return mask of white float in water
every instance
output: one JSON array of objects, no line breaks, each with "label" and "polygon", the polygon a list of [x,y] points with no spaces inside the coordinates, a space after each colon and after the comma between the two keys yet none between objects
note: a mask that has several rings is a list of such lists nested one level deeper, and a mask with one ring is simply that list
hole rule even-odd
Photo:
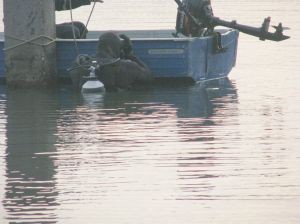
[{"label": "white float in water", "polygon": [[89,70],[90,70],[89,76],[85,78],[88,80],[83,84],[81,91],[83,93],[92,93],[101,92],[105,92],[105,88],[103,83],[97,79],[95,72],[96,68],[94,66],[90,66]]}]

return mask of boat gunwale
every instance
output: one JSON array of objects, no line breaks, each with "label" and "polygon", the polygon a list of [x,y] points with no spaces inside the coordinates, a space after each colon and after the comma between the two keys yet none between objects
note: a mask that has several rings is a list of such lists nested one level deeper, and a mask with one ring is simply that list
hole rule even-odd
[{"label": "boat gunwale", "polygon": [[[196,39],[208,39],[213,37],[211,36],[193,37],[189,37],[181,36],[179,37],[131,37],[129,38],[133,41],[140,41],[144,40],[149,41],[158,41],[156,40],[163,41],[192,41]],[[120,33],[124,32],[124,33],[128,32],[132,32],[133,35],[135,33],[133,32],[144,33],[158,31],[169,31],[172,33],[173,30],[113,30],[112,32]],[[226,35],[231,32],[235,30],[236,29],[217,29],[215,30],[221,32],[221,35]],[[98,38],[88,38],[84,39],[76,39],[76,42],[81,42],[98,41]],[[67,39],[55,38],[54,40],[57,42],[74,42],[74,39]],[[111,30],[92,30],[88,32],[90,32],[94,34],[98,33],[100,34],[105,32],[109,32]],[[0,42],[5,41],[5,36],[4,32],[0,32]]]},{"label": "boat gunwale", "polygon": [[[211,36],[193,37],[189,37],[181,36],[179,37],[131,37],[129,38],[133,41],[144,41],[142,40],[151,41],[158,41],[156,40],[163,41],[192,41],[196,39],[204,39],[202,40],[208,39],[213,37]],[[115,31],[111,31],[114,32],[120,33],[124,32],[126,35],[126,32],[133,32],[135,31],[141,33],[144,31],[146,32],[157,31],[161,31],[159,30],[117,30]],[[218,29],[215,31],[221,31],[221,35],[226,35],[235,30],[236,29]],[[98,38],[88,38],[84,39],[76,39],[76,41],[81,42],[98,41]],[[75,40],[73,39],[63,39],[57,38],[56,41],[61,42],[72,42]],[[105,32],[109,32],[109,30],[92,30],[89,32],[98,33],[100,34]],[[166,30],[160,30],[163,31],[168,31]]]}]

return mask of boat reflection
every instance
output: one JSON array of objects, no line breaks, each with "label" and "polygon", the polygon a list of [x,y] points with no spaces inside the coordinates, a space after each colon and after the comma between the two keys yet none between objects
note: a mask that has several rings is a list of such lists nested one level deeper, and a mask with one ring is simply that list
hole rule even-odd
[{"label": "boat reflection", "polygon": [[[169,199],[200,199],[193,194],[204,192],[207,196],[214,185],[213,178],[218,175],[213,172],[205,172],[219,160],[214,154],[212,144],[203,144],[216,138],[215,127],[222,128],[222,122],[225,122],[236,109],[237,97],[234,85],[229,81],[224,85],[184,85],[165,85],[127,91],[94,95],[84,95],[77,93],[65,86],[57,90],[7,90],[3,99],[6,101],[6,150],[2,157],[5,162],[5,194],[2,202],[6,213],[4,218],[13,222],[24,221],[42,223],[54,223],[67,215],[80,216],[76,210],[90,203],[92,193],[87,189],[94,189],[92,200],[99,202],[113,198],[126,204],[128,189],[134,189],[138,192],[147,191],[149,201]],[[158,189],[157,182],[148,182],[144,177],[146,173],[162,184]],[[98,211],[88,206],[88,210],[98,217]],[[114,194],[116,189],[123,193],[116,198]],[[208,181],[202,185],[203,181],[195,185],[195,179]],[[135,173],[138,168],[144,172]],[[223,113],[230,108],[229,114]]]},{"label": "boat reflection", "polygon": [[220,82],[190,85],[185,84],[177,85],[173,85],[166,84],[144,89],[138,89],[130,91],[112,92],[101,94],[97,93],[93,94],[86,94],[79,96],[81,101],[80,106],[84,106],[107,110],[110,113],[117,113],[124,112],[128,113],[135,112],[138,110],[143,110],[146,106],[149,113],[149,106],[168,105],[176,109],[176,113],[179,118],[185,118],[208,117],[213,116],[215,112],[225,106],[223,103],[237,103],[237,92],[234,84],[228,79],[226,79]]}]

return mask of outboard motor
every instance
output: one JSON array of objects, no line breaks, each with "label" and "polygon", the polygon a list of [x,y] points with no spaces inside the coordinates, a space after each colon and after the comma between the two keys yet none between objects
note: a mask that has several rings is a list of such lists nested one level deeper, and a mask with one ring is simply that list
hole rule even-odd
[{"label": "outboard motor", "polygon": [[[267,17],[263,22],[261,27],[254,27],[246,25],[239,24],[235,21],[226,21],[214,16],[213,13],[210,2],[210,0],[175,0],[178,6],[178,10],[176,28],[176,33],[172,35],[176,36],[180,33],[186,36],[200,37],[204,34],[212,35],[214,27],[218,26],[222,26],[235,29],[246,34],[258,37],[261,40],[282,41],[287,39],[291,37],[282,34],[284,30],[288,29],[287,27],[283,27],[281,23],[277,26],[271,26],[276,29],[273,33],[269,31],[270,22],[271,18]],[[207,31],[203,32],[205,28]]]},{"label": "outboard motor", "polygon": [[105,92],[105,88],[103,83],[97,79],[96,72],[95,72],[97,67],[96,67],[97,62],[93,61],[93,63],[89,68],[89,72],[90,70],[89,76],[82,77],[87,81],[82,85],[81,93],[90,93],[101,92]]}]

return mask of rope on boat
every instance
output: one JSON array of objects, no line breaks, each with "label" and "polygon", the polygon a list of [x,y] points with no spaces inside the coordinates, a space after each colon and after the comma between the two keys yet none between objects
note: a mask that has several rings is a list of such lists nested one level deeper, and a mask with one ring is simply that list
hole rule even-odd
[{"label": "rope on boat", "polygon": [[[78,57],[79,55],[79,49],[75,34],[74,23],[73,17],[72,6],[72,0],[69,0],[70,14],[72,26],[73,38],[74,43],[77,54]],[[87,31],[87,27],[88,25],[94,10],[95,6],[97,2],[94,2],[93,6],[88,18],[87,22],[85,26],[85,31]],[[80,35],[82,35],[81,33]],[[80,37],[81,39],[81,36]]]},{"label": "rope on boat", "polygon": [[201,84],[199,85],[204,84],[211,81],[221,80],[227,78],[227,77],[225,74],[224,76],[220,76],[216,78],[206,79],[197,81],[196,84]]},{"label": "rope on boat", "polygon": [[87,21],[85,27],[85,31],[88,31],[87,28],[90,21],[92,15],[97,2],[93,2],[95,3],[93,5],[90,13]]},{"label": "rope on boat", "polygon": [[[82,64],[80,63],[80,59],[77,58],[82,57],[90,57],[90,61],[92,61],[92,59],[95,59],[87,55],[83,54],[79,54],[77,57],[76,62],[78,65],[79,66],[72,67],[67,69],[67,71],[70,71],[75,70],[80,68],[85,70],[89,70],[89,67],[92,66],[92,62],[89,64]],[[121,58],[117,58],[108,62],[99,63],[96,68],[102,67],[115,64],[121,60]]]},{"label": "rope on boat", "polygon": [[73,16],[72,9],[72,2],[73,1],[69,0],[70,14],[72,26],[72,30],[74,43],[77,55],[79,55],[79,48],[76,40],[75,31]]},{"label": "rope on boat", "polygon": [[[74,21],[73,19],[72,4],[71,0],[69,0],[70,13],[71,21],[72,25],[73,39],[77,54],[77,58],[81,56],[87,56],[83,54],[81,54],[79,53],[79,49],[77,41],[75,34],[74,25],[73,26]],[[75,70],[80,68],[85,70],[89,70],[87,66],[88,65],[82,65],[82,64],[78,62],[78,66],[72,68],[66,69],[69,71]],[[87,28],[90,21],[92,15],[94,11],[95,6],[97,2],[93,2],[95,3],[93,5],[87,21],[85,27],[85,31],[87,31]],[[121,60],[119,59],[121,58],[116,58],[116,59],[109,62],[102,63],[98,65],[100,67],[114,64]],[[91,66],[90,64],[89,66]]]},{"label": "rope on boat", "polygon": [[[50,37],[45,35],[41,35],[33,38],[29,40],[25,40],[18,38],[15,37],[10,35],[5,34],[4,36],[6,37],[20,41],[21,43],[15,45],[7,48],[2,49],[5,51],[8,51],[19,47],[29,43],[37,46],[45,47],[55,42],[55,39],[54,39]],[[38,40],[41,39],[46,39],[50,40],[46,43],[36,43],[37,39]]]}]

